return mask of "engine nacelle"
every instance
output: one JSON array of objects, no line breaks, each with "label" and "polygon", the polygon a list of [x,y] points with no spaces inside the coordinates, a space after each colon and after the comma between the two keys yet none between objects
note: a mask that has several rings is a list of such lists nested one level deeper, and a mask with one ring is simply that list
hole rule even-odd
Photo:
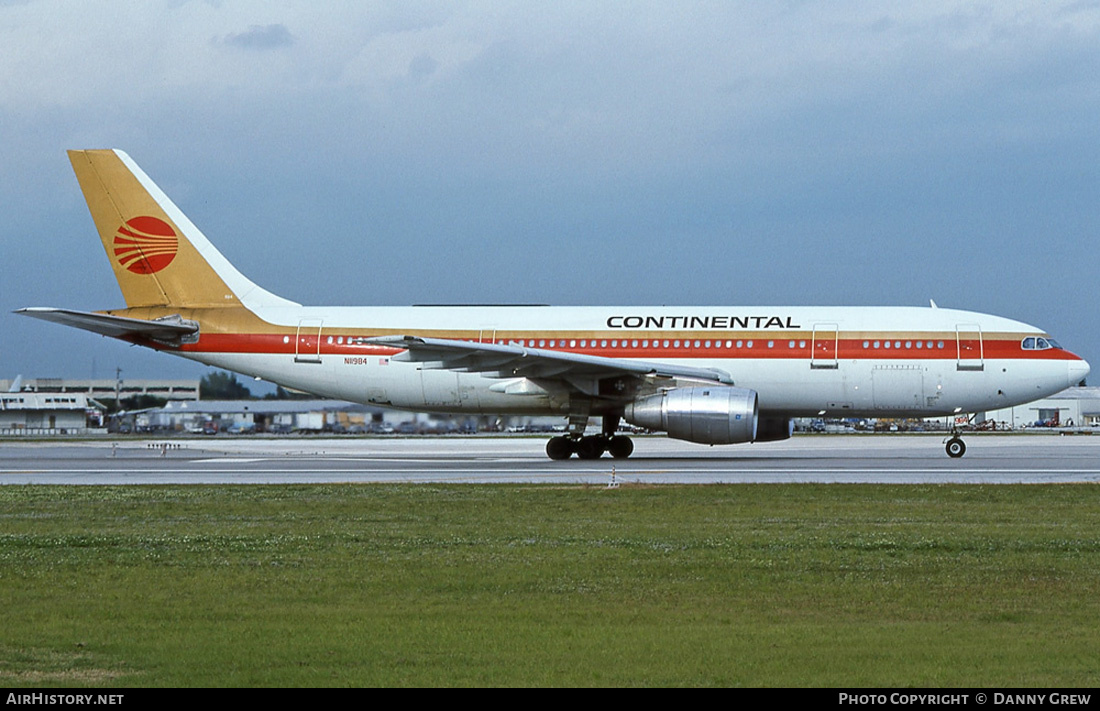
[{"label": "engine nacelle", "polygon": [[670,437],[702,444],[730,444],[754,441],[757,435],[757,393],[749,389],[716,385],[712,386],[677,388],[636,400],[625,408],[624,419],[629,423],[650,429],[665,431]]}]

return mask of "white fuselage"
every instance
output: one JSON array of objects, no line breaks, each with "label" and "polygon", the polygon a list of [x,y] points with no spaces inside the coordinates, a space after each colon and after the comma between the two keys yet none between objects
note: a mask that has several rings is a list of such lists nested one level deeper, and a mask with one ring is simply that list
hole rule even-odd
[{"label": "white fuselage", "polygon": [[950,309],[895,307],[546,307],[542,306],[350,307],[286,307],[255,309],[256,316],[272,326],[271,334],[254,334],[242,344],[203,341],[178,353],[202,362],[322,395],[410,410],[479,413],[568,414],[569,393],[492,375],[437,369],[392,358],[398,351],[362,342],[371,335],[407,334],[489,343],[503,343],[622,359],[718,369],[730,375],[735,385],[758,392],[760,412],[797,416],[926,416],[989,410],[1033,401],[1077,383],[1088,373],[1088,364],[1063,348],[1024,348],[1025,340],[1046,337],[1040,329],[1001,317]]}]

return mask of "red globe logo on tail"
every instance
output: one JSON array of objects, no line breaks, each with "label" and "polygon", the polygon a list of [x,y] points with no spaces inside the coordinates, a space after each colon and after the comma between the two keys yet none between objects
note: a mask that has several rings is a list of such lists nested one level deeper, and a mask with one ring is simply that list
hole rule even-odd
[{"label": "red globe logo on tail", "polygon": [[133,273],[146,275],[158,272],[166,267],[172,262],[178,251],[178,237],[172,227],[161,219],[149,216],[140,216],[128,220],[118,228],[114,240],[114,252],[119,263]]}]

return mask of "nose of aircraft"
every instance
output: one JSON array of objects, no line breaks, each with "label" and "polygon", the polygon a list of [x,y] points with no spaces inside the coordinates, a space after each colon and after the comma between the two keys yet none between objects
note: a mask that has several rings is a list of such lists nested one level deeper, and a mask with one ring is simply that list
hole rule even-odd
[{"label": "nose of aircraft", "polygon": [[1073,386],[1084,380],[1091,370],[1089,363],[1083,359],[1077,359],[1068,361],[1067,368],[1067,379],[1070,386]]}]

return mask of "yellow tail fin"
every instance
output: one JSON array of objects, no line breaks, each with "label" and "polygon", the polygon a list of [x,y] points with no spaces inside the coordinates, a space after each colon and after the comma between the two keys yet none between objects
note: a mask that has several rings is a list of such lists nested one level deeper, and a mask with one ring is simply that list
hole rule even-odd
[{"label": "yellow tail fin", "polygon": [[259,288],[234,268],[176,206],[124,152],[115,150],[71,150],[69,157],[127,305],[131,308],[157,306],[206,308],[211,306],[286,305],[294,304]]}]

